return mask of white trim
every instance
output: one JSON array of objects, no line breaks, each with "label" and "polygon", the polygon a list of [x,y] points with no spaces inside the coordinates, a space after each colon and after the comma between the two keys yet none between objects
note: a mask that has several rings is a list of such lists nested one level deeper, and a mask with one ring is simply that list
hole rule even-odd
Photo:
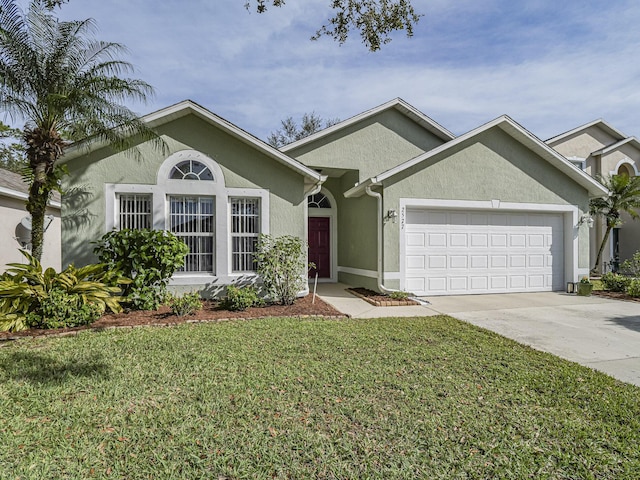
[{"label": "white trim", "polygon": [[364,195],[368,186],[379,185],[391,177],[450,149],[496,126],[526,147],[533,151],[584,188],[594,197],[608,195],[607,189],[585,172],[581,170],[570,162],[564,157],[526,130],[509,117],[504,115],[494,120],[425,153],[411,159],[374,177],[368,179],[358,184],[344,193],[346,198]]},{"label": "white trim", "polygon": [[603,156],[619,148],[628,143],[631,143],[635,149],[640,151],[640,142],[636,138],[632,136],[633,137],[628,137],[613,144],[605,147],[591,153],[591,155],[596,156],[601,155]]},{"label": "white trim", "polygon": [[[169,122],[192,114],[197,116],[211,125],[219,128],[233,137],[254,148],[264,154],[310,179],[315,183],[322,182],[322,175],[292,158],[219,116],[190,100],[186,100],[142,117],[142,121],[148,124],[149,128],[156,128]],[[107,141],[90,141],[88,145],[83,142],[76,143],[71,146],[61,160],[62,164],[72,159],[107,145]]]},{"label": "white trim", "polygon": [[628,137],[623,133],[613,127],[602,119],[595,120],[558,135],[550,138],[545,141],[545,143],[550,144],[555,143],[565,138],[578,133],[591,127],[598,125],[600,128],[614,137],[618,137],[620,140]]},{"label": "white trim", "polygon": [[377,278],[377,272],[372,270],[368,270],[356,268],[342,266],[338,266],[338,273],[345,273],[355,275],[372,278]]},{"label": "white trim", "polygon": [[[11,198],[15,199],[24,200],[28,200],[29,196],[28,194],[15,190],[4,187],[0,187],[0,195]],[[60,209],[61,207],[61,202],[54,201],[50,200],[47,205],[48,207]]]},{"label": "white trim", "polygon": [[625,158],[621,159],[613,170],[608,173],[611,175],[617,175],[618,173],[619,168],[624,164],[626,164],[630,166],[634,172],[635,177],[636,176],[640,175],[640,173],[636,167],[635,162],[626,156]]},{"label": "white trim", "polygon": [[330,265],[331,273],[329,278],[318,278],[318,282],[330,282],[334,283],[338,281],[338,238],[337,203],[333,195],[326,188],[321,188],[318,193],[324,194],[329,200],[331,204],[331,208],[308,208],[308,196],[307,199],[307,216],[305,220],[306,226],[306,238],[308,244],[308,217],[322,217],[329,218],[330,224],[331,245],[330,256]]},{"label": "white trim", "polygon": [[578,227],[579,208],[574,205],[502,202],[496,200],[478,201],[456,200],[428,199],[400,198],[400,207],[399,249],[400,253],[400,289],[405,290],[406,261],[405,242],[406,218],[406,209],[412,207],[423,208],[459,210],[474,210],[512,212],[526,212],[559,213],[563,214],[564,262],[564,283],[577,281],[582,270],[578,267],[579,245],[579,228],[588,228],[587,224]]},{"label": "white trim", "polygon": [[322,130],[297,141],[284,146],[279,150],[286,152],[319,139],[376,115],[386,110],[394,108],[445,142],[454,139],[455,135],[440,125],[432,119],[409,104],[400,98],[396,98],[385,103]]},{"label": "white trim", "polygon": [[[173,195],[189,195],[214,197],[215,218],[215,271],[211,274],[200,272],[177,273],[171,281],[171,285],[199,285],[212,282],[223,283],[233,282],[241,278],[252,277],[256,274],[243,272],[239,273],[231,273],[231,242],[229,197],[247,197],[260,199],[261,233],[269,234],[270,202],[270,190],[254,188],[226,188],[222,171],[215,161],[202,153],[192,150],[184,150],[168,157],[160,167],[157,178],[157,184],[105,184],[105,231],[108,232],[118,227],[117,196],[122,193],[139,193],[152,195],[152,224],[154,229],[166,231],[169,214],[169,205],[168,196]],[[172,180],[167,178],[174,165],[186,159],[198,160],[211,169],[215,180]]]}]

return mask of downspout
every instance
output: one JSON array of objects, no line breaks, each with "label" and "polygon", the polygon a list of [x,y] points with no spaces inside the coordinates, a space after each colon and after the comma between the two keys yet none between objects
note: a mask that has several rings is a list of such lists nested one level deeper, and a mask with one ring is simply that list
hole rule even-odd
[{"label": "downspout", "polygon": [[[305,198],[319,193],[325,180],[326,180],[327,176],[322,176],[320,181],[316,183],[310,191],[306,193]],[[308,281],[307,281],[303,290],[297,294],[298,298],[307,296],[310,292],[309,285]],[[308,244],[307,247],[307,263],[309,258],[308,251]],[[307,209],[307,213],[306,217],[308,222],[308,206]],[[308,230],[307,232],[307,238],[308,236]],[[306,243],[306,238],[305,241]]]},{"label": "downspout", "polygon": [[374,192],[371,188],[373,184],[366,186],[366,194],[377,199],[377,227],[378,231],[377,260],[377,286],[381,293],[391,293],[399,290],[390,289],[384,286],[384,251],[383,247],[384,243],[383,220],[382,213],[383,215],[382,194],[378,192]]}]

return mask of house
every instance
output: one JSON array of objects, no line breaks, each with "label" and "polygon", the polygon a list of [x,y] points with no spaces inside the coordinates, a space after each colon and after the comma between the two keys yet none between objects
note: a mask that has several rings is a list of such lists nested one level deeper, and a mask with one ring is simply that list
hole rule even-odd
[{"label": "house", "polygon": [[[549,139],[546,143],[593,177],[621,174],[632,176],[638,175],[640,170],[640,142],[634,137],[627,136],[600,118],[591,122]],[[633,256],[636,251],[640,250],[640,223],[624,213],[621,219],[623,223],[620,227],[613,229],[608,247],[604,249],[601,268],[604,264],[606,270]],[[591,266],[594,266],[598,248],[606,227],[604,220],[596,221],[591,233],[590,244]]]},{"label": "house", "polygon": [[[24,263],[25,259],[20,252],[21,248],[30,248],[31,225],[30,216],[26,209],[26,201],[28,197],[28,186],[19,174],[0,168],[0,215],[3,227],[0,231],[0,266],[4,272],[7,263]],[[52,267],[59,271],[61,264],[61,246],[60,242],[61,222],[61,201],[59,193],[55,192],[49,204],[45,221],[46,230],[44,237],[42,263],[44,267]]]},{"label": "house", "polygon": [[[143,157],[137,161],[125,152],[116,153],[101,143],[72,149],[64,158],[69,170],[68,185],[82,186],[86,219],[63,231],[63,262],[94,262],[91,243],[111,229],[149,227],[172,230],[192,248],[183,268],[170,283],[177,289],[199,289],[212,295],[219,294],[226,284],[255,280],[254,250],[257,234],[294,235],[309,241],[309,260],[315,263],[320,281],[338,281],[379,290],[400,289],[423,295],[559,290],[589,272],[589,228],[585,221],[590,198],[608,193],[595,179],[505,115],[458,137],[404,101],[398,98],[278,150],[193,102],[184,101],[143,118],[160,133],[169,150],[163,153],[147,144],[138,145]],[[64,197],[62,219],[72,221],[81,206]]]}]

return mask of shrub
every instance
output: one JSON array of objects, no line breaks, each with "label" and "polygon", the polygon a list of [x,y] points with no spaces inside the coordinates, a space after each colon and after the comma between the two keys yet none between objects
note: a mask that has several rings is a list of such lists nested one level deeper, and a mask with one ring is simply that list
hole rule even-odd
[{"label": "shrub", "polygon": [[94,302],[83,302],[82,296],[77,294],[70,294],[61,289],[55,288],[49,294],[46,298],[42,299],[38,310],[27,314],[27,326],[44,329],[60,328],[81,326],[90,324],[99,319],[104,312],[104,309]]},{"label": "shrub", "polygon": [[106,234],[98,241],[94,251],[101,262],[108,264],[110,268],[119,272],[123,275],[132,279],[132,283],[125,288],[124,294],[131,307],[135,309],[155,310],[163,303],[166,297],[166,287],[170,278],[184,263],[184,258],[189,250],[186,244],[170,232],[158,230],[136,230],[125,229],[118,231],[113,231]]},{"label": "shrub", "polygon": [[173,314],[177,316],[186,316],[195,314],[198,311],[202,309],[202,303],[199,295],[196,291],[191,293],[187,293],[181,296],[171,295],[168,296],[168,304]]},{"label": "shrub", "polygon": [[401,301],[405,300],[409,297],[409,293],[408,292],[400,291],[394,291],[389,294],[389,295],[392,299]]},{"label": "shrub", "polygon": [[[125,279],[118,278],[102,264],[89,265],[78,269],[71,265],[58,274],[52,267],[43,271],[42,266],[38,260],[26,251],[21,251],[29,263],[24,264],[12,263],[9,268],[0,278],[0,330],[16,331],[28,328],[32,325],[47,328],[92,323],[107,308],[114,312],[122,311],[119,285],[127,283]],[[71,317],[66,321],[64,311]],[[47,319],[53,315],[51,322]]]},{"label": "shrub", "polygon": [[606,272],[608,273],[603,274],[601,278],[602,283],[606,291],[607,290],[617,292],[625,292],[631,281],[631,278],[624,275],[619,274],[611,272]]},{"label": "shrub", "polygon": [[627,288],[626,293],[631,296],[636,298],[640,297],[640,278],[635,278],[630,281],[630,282]]},{"label": "shrub", "polygon": [[621,267],[621,271],[633,277],[640,277],[640,250],[634,253],[631,259],[626,260],[622,263]]},{"label": "shrub", "polygon": [[274,237],[262,234],[259,238],[256,255],[256,260],[258,264],[257,271],[261,276],[268,296],[284,305],[292,305],[299,291],[304,289],[307,281],[305,273],[307,268],[306,253],[303,242],[299,237],[289,236]]},{"label": "shrub", "polygon": [[227,294],[222,303],[223,308],[232,311],[243,311],[250,307],[261,305],[262,303],[255,288],[250,286],[244,287],[238,287],[231,285],[227,287]]}]

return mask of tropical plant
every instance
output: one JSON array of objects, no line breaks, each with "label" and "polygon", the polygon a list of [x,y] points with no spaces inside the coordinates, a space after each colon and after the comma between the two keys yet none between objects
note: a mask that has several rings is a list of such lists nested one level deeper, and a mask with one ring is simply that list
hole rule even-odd
[{"label": "tropical plant", "polygon": [[259,238],[256,255],[257,271],[261,276],[268,296],[284,305],[292,305],[299,292],[303,290],[307,281],[305,273],[307,268],[305,244],[300,238],[293,236],[274,237],[262,234]]},{"label": "tropical plant", "polygon": [[[21,250],[27,260],[26,264],[12,263],[7,270],[0,278],[0,331],[15,331],[28,328],[31,322],[37,324],[42,323],[42,318],[50,313],[55,305],[66,304],[81,308],[85,305],[92,305],[84,312],[94,319],[96,311],[104,312],[107,307],[114,312],[122,312],[119,284],[125,284],[128,280],[116,276],[103,264],[88,265],[79,269],[71,265],[59,273],[52,268],[44,270],[40,262],[27,251]],[[72,318],[72,322],[78,322],[78,318]]]},{"label": "tropical plant", "polygon": [[124,229],[108,232],[98,241],[94,251],[101,262],[107,264],[109,268],[133,280],[124,289],[124,295],[134,309],[145,310],[154,310],[165,301],[168,281],[179,268],[183,267],[185,255],[189,252],[187,245],[172,233],[167,231],[143,229],[137,230]]},{"label": "tropical plant", "polygon": [[607,272],[601,276],[601,281],[605,290],[617,292],[625,292],[631,281],[631,277],[612,272]]},{"label": "tropical plant", "polygon": [[250,307],[261,305],[262,302],[256,290],[253,286],[237,287],[233,285],[229,285],[227,288],[227,293],[225,298],[223,299],[222,304],[223,308],[232,311],[243,311]]},{"label": "tropical plant", "polygon": [[130,139],[143,140],[154,140],[157,146],[163,145],[158,136],[128,108],[121,103],[131,100],[145,100],[153,91],[146,82],[125,77],[133,70],[132,65],[117,58],[126,50],[121,44],[94,40],[95,22],[91,19],[76,21],[60,21],[52,14],[45,1],[32,0],[27,11],[23,12],[16,0],[0,0],[0,109],[16,121],[25,121],[22,138],[30,173],[28,178],[30,183],[27,209],[32,217],[32,250],[36,259],[41,259],[46,207],[53,191],[59,188],[60,177],[65,173],[58,166],[58,161],[71,142],[87,138],[104,141],[120,151],[132,146]]},{"label": "tropical plant", "polygon": [[198,293],[196,292],[189,293],[186,293],[181,296],[169,294],[167,302],[173,314],[177,316],[186,316],[195,314],[198,311],[202,309],[202,302]]},{"label": "tropical plant", "polygon": [[640,251],[636,251],[630,260],[629,258],[623,262],[621,266],[621,271],[634,277],[640,277]]},{"label": "tropical plant", "polygon": [[636,278],[631,280],[626,290],[626,292],[629,296],[637,298],[640,297],[640,278]]},{"label": "tropical plant", "polygon": [[628,213],[634,219],[640,217],[636,210],[640,208],[640,176],[630,177],[627,175],[612,175],[609,177],[598,177],[599,181],[609,190],[609,196],[592,199],[590,203],[590,214],[594,216],[598,216],[604,219],[606,224],[606,229],[600,244],[595,263],[592,269],[595,272],[599,270],[602,254],[609,238],[611,231],[616,227],[622,224],[621,215],[624,212]]}]

